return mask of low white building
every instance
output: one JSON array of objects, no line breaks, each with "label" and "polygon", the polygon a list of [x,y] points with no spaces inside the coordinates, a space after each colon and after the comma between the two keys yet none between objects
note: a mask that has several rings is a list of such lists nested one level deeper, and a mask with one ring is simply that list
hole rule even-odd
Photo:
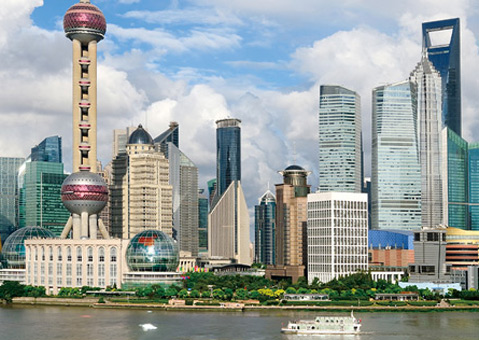
[{"label": "low white building", "polygon": [[325,192],[308,194],[308,218],[307,227],[308,249],[308,281],[312,282],[316,277],[322,282],[328,282],[335,278],[352,274],[358,271],[368,271],[368,219],[367,194],[338,192]]}]

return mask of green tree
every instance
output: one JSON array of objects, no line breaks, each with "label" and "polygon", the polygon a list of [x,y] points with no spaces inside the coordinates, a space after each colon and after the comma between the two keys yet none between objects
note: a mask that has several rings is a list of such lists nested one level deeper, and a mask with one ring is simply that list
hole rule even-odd
[{"label": "green tree", "polygon": [[212,295],[214,299],[223,300],[225,297],[225,293],[222,289],[216,288],[218,289],[214,289]]},{"label": "green tree", "polygon": [[199,298],[200,296],[200,292],[198,290],[194,289],[191,291],[190,292],[190,297],[193,298]]},{"label": "green tree", "polygon": [[20,297],[24,295],[25,290],[25,286],[16,281],[4,281],[4,282],[0,287],[0,299],[3,299],[7,301],[7,302],[11,302],[14,297]]},{"label": "green tree", "polygon": [[286,290],[286,294],[295,294],[297,293],[295,288],[293,287],[288,287]]},{"label": "green tree", "polygon": [[178,293],[178,291],[174,288],[170,286],[166,291],[166,297],[171,298],[177,295]]},{"label": "green tree", "polygon": [[239,300],[246,300],[248,297],[248,291],[246,289],[240,288],[235,291],[236,298]]},{"label": "green tree", "polygon": [[224,298],[227,300],[231,300],[233,298],[234,294],[233,290],[229,288],[227,288],[224,290],[225,294]]},{"label": "green tree", "polygon": [[202,291],[201,294],[201,298],[211,298],[211,291],[209,290],[204,290],[206,291]]},{"label": "green tree", "polygon": [[183,289],[178,292],[178,296],[179,298],[183,298],[183,299],[188,297],[188,293],[187,289]]}]

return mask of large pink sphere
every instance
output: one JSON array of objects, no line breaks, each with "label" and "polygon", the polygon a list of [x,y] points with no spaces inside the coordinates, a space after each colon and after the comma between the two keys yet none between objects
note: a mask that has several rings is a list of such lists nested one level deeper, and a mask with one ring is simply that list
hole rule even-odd
[{"label": "large pink sphere", "polygon": [[100,9],[94,5],[87,2],[81,2],[70,7],[65,14],[63,25],[67,37],[71,39],[77,39],[83,42],[88,42],[92,40],[102,40],[106,32],[106,21],[104,16]]},{"label": "large pink sphere", "polygon": [[61,192],[61,197],[65,206],[71,213],[78,214],[85,212],[89,215],[98,214],[105,206],[108,200],[108,190],[107,186],[101,177],[97,174],[85,171],[83,172],[77,172],[72,174],[65,179],[62,185]]}]

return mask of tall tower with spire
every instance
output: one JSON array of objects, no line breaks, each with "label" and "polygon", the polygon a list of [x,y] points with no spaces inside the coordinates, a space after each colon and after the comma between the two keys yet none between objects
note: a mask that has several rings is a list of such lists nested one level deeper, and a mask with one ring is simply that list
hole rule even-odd
[{"label": "tall tower with spire", "polygon": [[88,0],[80,0],[80,2],[69,8],[64,17],[64,30],[67,37],[72,41],[73,49],[73,94],[72,99],[73,121],[73,172],[82,171],[96,171],[97,153],[97,59],[97,43],[103,39],[106,31],[106,21],[102,12]]},{"label": "tall tower with spire", "polygon": [[73,173],[65,179],[61,189],[62,201],[71,214],[60,238],[67,238],[71,231],[73,239],[96,239],[98,228],[105,239],[110,237],[98,215],[105,206],[108,199],[108,190],[106,184],[100,176],[95,174],[97,162],[97,43],[104,38],[106,30],[106,21],[102,12],[88,0],[80,0],[80,2],[69,8],[64,17],[64,28],[66,36],[72,41],[73,49],[73,94],[72,98],[73,116]]}]

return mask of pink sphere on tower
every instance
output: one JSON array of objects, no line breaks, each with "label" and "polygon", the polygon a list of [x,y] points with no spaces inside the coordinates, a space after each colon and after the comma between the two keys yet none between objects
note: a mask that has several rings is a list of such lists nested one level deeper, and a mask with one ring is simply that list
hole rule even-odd
[{"label": "pink sphere on tower", "polygon": [[77,39],[83,42],[87,42],[93,40],[99,41],[103,39],[106,32],[107,25],[106,24],[106,20],[103,14],[99,8],[92,4],[91,4],[89,0],[81,0],[80,2],[70,7],[65,14],[63,25],[66,36],[72,40]]}]

